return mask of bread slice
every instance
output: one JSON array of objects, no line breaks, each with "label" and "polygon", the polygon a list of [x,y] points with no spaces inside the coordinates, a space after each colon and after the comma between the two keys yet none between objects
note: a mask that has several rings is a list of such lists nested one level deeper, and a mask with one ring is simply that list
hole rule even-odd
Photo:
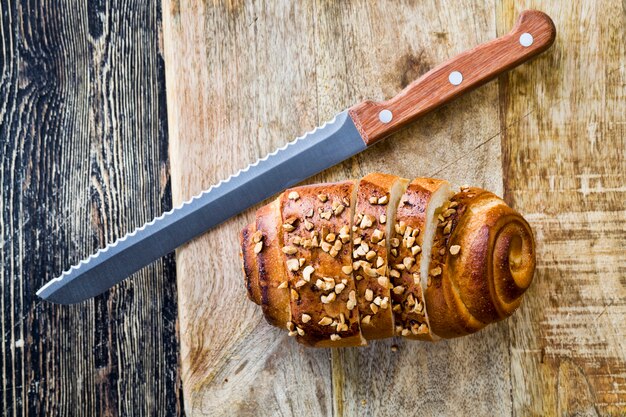
[{"label": "bread slice", "polygon": [[368,340],[387,338],[393,336],[393,316],[391,306],[390,284],[388,272],[388,218],[394,215],[397,203],[407,183],[397,176],[380,173],[372,173],[362,178],[359,183],[356,202],[356,212],[353,228],[353,267],[356,284],[358,305],[361,318],[361,328],[364,338]]},{"label": "bread slice", "polygon": [[431,249],[436,226],[436,217],[441,206],[449,199],[452,194],[449,183],[441,180],[427,178],[416,178],[409,184],[399,203],[393,231],[390,241],[391,269],[390,276],[393,285],[392,294],[396,334],[413,339],[424,340],[434,340],[430,327],[424,297],[424,291],[427,279],[424,273],[429,267]]},{"label": "bread slice", "polygon": [[361,334],[358,308],[356,308],[356,290],[352,276],[351,265],[352,250],[350,229],[354,212],[356,185],[354,181],[346,181],[338,183],[304,186],[286,190],[281,197],[281,210],[283,226],[283,245],[282,250],[289,281],[290,292],[291,322],[287,324],[290,335],[296,336],[298,341],[309,346],[328,347],[358,346],[366,343]]},{"label": "bread slice", "polygon": [[291,319],[290,310],[290,300],[288,280],[282,257],[282,217],[280,211],[280,199],[276,200],[260,208],[256,214],[256,230],[262,233],[263,248],[257,255],[257,259],[261,304],[266,320],[271,324],[283,329]]},{"label": "bread slice", "polygon": [[241,250],[240,255],[242,262],[245,284],[247,290],[248,298],[256,304],[261,304],[261,297],[259,283],[259,278],[257,261],[257,257],[255,251],[255,245],[257,249],[263,245],[260,235],[256,233],[256,226],[254,222],[246,226],[241,232],[239,236]]}]

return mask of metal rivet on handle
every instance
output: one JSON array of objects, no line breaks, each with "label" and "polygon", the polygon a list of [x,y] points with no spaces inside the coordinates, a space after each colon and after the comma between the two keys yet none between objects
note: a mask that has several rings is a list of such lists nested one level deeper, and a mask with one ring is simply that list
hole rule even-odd
[{"label": "metal rivet on handle", "polygon": [[453,85],[458,86],[456,85],[460,85],[463,80],[463,78],[462,74],[458,71],[454,71],[449,74],[449,82]]},{"label": "metal rivet on handle", "polygon": [[383,123],[388,123],[392,120],[393,116],[391,111],[387,109],[383,110],[379,113],[379,120]]},{"label": "metal rivet on handle", "polygon": [[519,40],[520,44],[524,47],[528,47],[532,45],[534,41],[534,40],[533,36],[529,33],[524,33],[520,36]]}]

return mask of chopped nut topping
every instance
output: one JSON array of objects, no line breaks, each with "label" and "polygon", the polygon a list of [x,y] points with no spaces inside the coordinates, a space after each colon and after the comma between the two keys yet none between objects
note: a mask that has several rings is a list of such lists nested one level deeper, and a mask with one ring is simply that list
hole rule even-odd
[{"label": "chopped nut topping", "polygon": [[328,200],[328,196],[325,194],[318,194],[317,198],[323,203],[327,201]]},{"label": "chopped nut topping", "polygon": [[421,281],[420,276],[418,273],[413,273],[413,280],[415,285],[419,285]]},{"label": "chopped nut topping", "polygon": [[412,231],[413,233],[413,228],[410,226],[406,226],[405,232],[403,234],[403,238],[407,239],[405,238],[411,237]]},{"label": "chopped nut topping", "polygon": [[405,287],[400,285],[393,288],[393,290],[394,294],[399,295],[400,295],[405,291]]},{"label": "chopped nut topping", "polygon": [[336,238],[336,235],[333,233],[328,233],[325,238],[326,241],[330,243],[334,242]]},{"label": "chopped nut topping", "polygon": [[378,204],[383,205],[387,204],[388,202],[389,201],[387,195],[380,197],[377,202]]},{"label": "chopped nut topping", "polygon": [[329,252],[330,256],[334,258],[335,257],[338,255],[339,251],[333,247],[334,248],[331,248]]},{"label": "chopped nut topping", "polygon": [[405,328],[405,329],[402,330],[401,333],[402,336],[408,336],[410,334],[410,330]]},{"label": "chopped nut topping", "polygon": [[344,210],[345,206],[341,205],[338,205],[333,211],[336,216],[339,216]]},{"label": "chopped nut topping", "polygon": [[298,288],[299,288],[305,285],[306,283],[306,281],[304,280],[300,280],[296,282],[295,287]]},{"label": "chopped nut topping", "polygon": [[296,327],[296,332],[297,330],[298,335],[303,336],[304,336],[305,332],[302,328],[298,327]]},{"label": "chopped nut topping", "polygon": [[363,277],[364,276],[358,275],[355,277],[356,281],[359,281],[363,279]]},{"label": "chopped nut topping", "polygon": [[384,259],[380,256],[378,256],[376,262],[376,267],[379,268],[383,266],[384,264]]},{"label": "chopped nut topping", "polygon": [[390,241],[390,243],[393,248],[397,248],[400,244],[400,242],[398,238],[392,238]]},{"label": "chopped nut topping", "polygon": [[304,224],[305,228],[309,231],[313,229],[314,227],[313,223],[312,223],[308,220],[305,219]]},{"label": "chopped nut topping", "polygon": [[317,236],[313,236],[313,237],[310,241],[310,245],[313,247],[319,247],[319,241]]},{"label": "chopped nut topping", "polygon": [[369,199],[369,203],[373,205],[376,204],[377,204],[378,199],[376,198],[378,197],[372,196]]},{"label": "chopped nut topping", "polygon": [[401,234],[399,235],[404,235],[406,229],[406,225],[404,221],[401,221],[395,225],[395,229],[396,233]]},{"label": "chopped nut topping", "polygon": [[398,256],[398,250],[394,248],[393,247],[390,251],[391,253],[394,257]]},{"label": "chopped nut topping", "polygon": [[380,296],[376,296],[378,297],[374,298],[373,303],[377,305],[378,306],[380,306],[382,299]]},{"label": "chopped nut topping", "polygon": [[361,323],[366,324],[370,324],[371,316],[372,315],[366,315],[366,316],[362,318]]},{"label": "chopped nut topping", "polygon": [[444,234],[449,234],[451,232],[452,222],[448,222],[448,223],[445,227],[443,231]]},{"label": "chopped nut topping", "polygon": [[430,275],[435,276],[439,276],[442,272],[442,270],[440,266],[438,266],[430,270]]},{"label": "chopped nut topping", "polygon": [[252,236],[252,240],[255,244],[256,243],[260,242],[263,238],[262,232],[259,230],[257,230]]},{"label": "chopped nut topping", "polygon": [[302,315],[302,321],[303,323],[307,323],[311,320],[311,316],[305,313],[303,314]]},{"label": "chopped nut topping", "polygon": [[298,245],[302,243],[302,238],[299,236],[294,236],[293,240],[292,241],[293,244]]},{"label": "chopped nut topping", "polygon": [[386,219],[387,219],[386,215],[382,214],[380,217],[379,221],[381,224],[385,224],[386,223]]},{"label": "chopped nut topping", "polygon": [[389,274],[392,278],[400,278],[400,272],[394,269],[392,269]]},{"label": "chopped nut topping", "polygon": [[324,316],[318,323],[319,325],[326,326],[331,324],[332,323],[332,319],[330,317]]},{"label": "chopped nut topping", "polygon": [[353,227],[352,225],[352,231],[355,232],[359,229],[358,228],[355,224]]},{"label": "chopped nut topping", "polygon": [[293,200],[298,200],[300,196],[299,196],[298,192],[294,191],[291,191],[288,195],[288,199]]},{"label": "chopped nut topping", "polygon": [[449,208],[454,208],[458,207],[458,202],[454,201],[455,202],[451,202],[449,206]]},{"label": "chopped nut topping", "polygon": [[460,245],[452,245],[449,250],[451,255],[457,255],[460,251],[461,248]]},{"label": "chopped nut topping", "polygon": [[310,282],[311,277],[315,270],[315,269],[313,266],[309,265],[305,267],[302,272],[303,278],[306,282]]},{"label": "chopped nut topping", "polygon": [[342,267],[342,272],[347,275],[352,273],[353,269],[353,267],[349,265],[346,265]]},{"label": "chopped nut topping", "polygon": [[296,290],[292,288],[291,291],[291,297],[295,300],[299,300],[299,294]]},{"label": "chopped nut topping", "polygon": [[331,334],[330,336],[330,340],[333,341],[337,341],[341,339],[341,336],[337,334]]},{"label": "chopped nut topping", "polygon": [[342,200],[344,206],[346,207],[350,207],[351,203],[350,201],[347,197],[343,197]]},{"label": "chopped nut topping", "polygon": [[322,241],[320,244],[321,249],[325,252],[329,252],[330,251],[332,247],[328,242]]},{"label": "chopped nut topping", "polygon": [[373,221],[371,217],[367,215],[364,215],[362,220],[361,221],[359,226],[360,228],[365,229],[370,227],[373,225]]},{"label": "chopped nut topping", "polygon": [[382,276],[378,277],[377,281],[380,286],[386,288],[389,286],[389,279],[385,276]]},{"label": "chopped nut topping", "polygon": [[300,266],[299,261],[296,259],[290,259],[286,261],[286,264],[289,271],[298,271]]},{"label": "chopped nut topping", "polygon": [[384,236],[384,232],[379,229],[376,229],[372,234],[371,238],[371,242],[374,243],[378,243]]},{"label": "chopped nut topping", "polygon": [[322,295],[320,298],[322,303],[324,304],[328,304],[332,302],[336,299],[336,294],[333,292],[332,292],[326,296]]},{"label": "chopped nut topping", "polygon": [[362,238],[359,236],[357,236],[357,237],[353,239],[353,243],[356,247],[356,245],[360,245],[361,241],[362,243]]},{"label": "chopped nut topping", "polygon": [[293,246],[289,245],[288,246],[284,246],[282,249],[283,253],[291,255],[291,254],[295,254],[297,252],[297,248]]},{"label": "chopped nut topping", "polygon": [[377,267],[376,271],[378,275],[382,275],[382,276],[386,275],[387,268],[385,267],[387,266],[382,266],[378,268]]},{"label": "chopped nut topping", "polygon": [[378,272],[374,269],[367,265],[363,265],[363,269],[365,273],[366,274],[371,277],[376,277],[378,276]]},{"label": "chopped nut topping", "polygon": [[275,288],[279,288],[277,289],[281,290],[284,288],[286,288],[290,285],[286,283],[288,282],[286,281],[282,281],[284,282],[281,282],[279,286]]},{"label": "chopped nut topping", "polygon": [[314,211],[313,209],[309,209],[305,214],[305,217],[309,217],[307,218],[313,217]]},{"label": "chopped nut topping", "polygon": [[304,258],[300,258],[298,259],[299,263],[299,266],[302,267],[306,261],[306,259]]},{"label": "chopped nut topping", "polygon": [[292,337],[297,335],[297,332],[295,331],[290,331],[289,333],[288,331],[288,336]]},{"label": "chopped nut topping", "polygon": [[[356,306],[356,294],[355,290],[351,290],[348,297],[348,309],[351,310]],[[352,307],[349,306],[352,305]]]},{"label": "chopped nut topping", "polygon": [[403,259],[403,263],[408,271],[409,270],[413,265],[415,261],[415,259],[411,257],[406,257]]},{"label": "chopped nut topping", "polygon": [[405,265],[402,263],[394,265],[394,268],[400,271],[406,270],[404,269],[406,268]]},{"label": "chopped nut topping", "polygon": [[443,213],[443,217],[446,218],[450,216],[455,213],[456,213],[456,210],[452,208],[449,209],[448,209]]},{"label": "chopped nut topping", "polygon": [[367,252],[365,256],[368,261],[372,261],[377,255],[375,251],[371,250],[368,252]]},{"label": "chopped nut topping", "polygon": [[401,313],[402,309],[402,306],[400,304],[396,304],[392,309],[395,313]]},{"label": "chopped nut topping", "polygon": [[413,256],[414,256],[421,252],[421,247],[419,245],[415,245],[411,248],[411,252]]},{"label": "chopped nut topping", "polygon": [[374,303],[370,303],[369,308],[370,306],[371,311],[375,314],[379,311],[379,307],[375,304]]},{"label": "chopped nut topping", "polygon": [[372,301],[373,299],[373,291],[371,289],[367,288],[365,292],[365,300],[368,301]]},{"label": "chopped nut topping", "polygon": [[293,322],[292,321],[288,321],[286,324],[286,326],[287,330],[292,331],[294,330],[295,326]]},{"label": "chopped nut topping", "polygon": [[340,283],[336,285],[335,286],[334,290],[336,294],[340,294],[345,288],[346,287],[345,284],[341,283]]},{"label": "chopped nut topping", "polygon": [[387,297],[383,297],[381,301],[380,307],[383,309],[387,309],[389,306],[389,298]]},{"label": "chopped nut topping", "polygon": [[333,213],[331,212],[333,211],[327,210],[329,211],[324,211],[320,213],[320,218],[328,220],[330,219]]},{"label": "chopped nut topping", "polygon": [[415,237],[409,236],[409,237],[404,239],[404,244],[406,248],[412,248],[415,242]]},{"label": "chopped nut topping", "polygon": [[262,251],[263,247],[263,243],[264,242],[260,241],[259,242],[255,244],[254,249],[254,253],[257,254],[258,254]]}]

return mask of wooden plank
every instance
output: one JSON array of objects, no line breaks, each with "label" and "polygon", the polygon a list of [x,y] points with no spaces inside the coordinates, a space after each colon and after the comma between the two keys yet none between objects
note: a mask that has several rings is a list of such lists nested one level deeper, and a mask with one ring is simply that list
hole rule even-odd
[{"label": "wooden plank", "polygon": [[[178,203],[243,167],[318,124],[315,76],[315,35],[311,23],[314,17],[313,4],[305,2],[269,2],[229,3],[163,0],[167,92],[174,201]],[[307,349],[288,340],[285,332],[269,326],[262,317],[261,310],[246,298],[238,253],[237,233],[252,217],[254,210],[249,210],[177,251],[182,376],[186,410],[189,415],[328,415],[332,408],[329,351]]]},{"label": "wooden plank", "polygon": [[[366,98],[379,99],[388,98],[439,61],[496,36],[495,3],[467,2],[455,9],[391,2],[299,2],[294,5],[253,3],[224,5],[164,0],[164,31],[174,200],[178,203],[335,114],[339,110]],[[181,359],[186,412],[190,415],[228,414],[233,415],[411,415],[418,409],[430,414],[458,415],[471,410],[477,415],[511,414],[508,324],[500,323],[474,336],[433,345],[392,340],[372,343],[367,349],[313,350],[302,348],[286,338],[285,333],[264,323],[260,309],[247,300],[237,254],[237,231],[253,217],[251,209],[177,251],[181,339]],[[380,170],[409,177],[423,175],[444,177],[459,183],[472,183],[502,194],[498,87],[493,83],[452,104],[374,148],[309,180],[313,182],[341,180]]]},{"label": "wooden plank", "polygon": [[624,65],[626,30],[626,10],[623,2],[606,0],[598,2],[502,2],[497,9],[498,29],[501,34],[521,9],[538,7],[554,19],[559,34],[553,51],[502,80],[501,102],[504,126],[508,126],[503,141],[503,163],[508,201],[528,216],[537,237],[538,270],[523,307],[508,323],[511,336],[511,372],[514,415],[624,415],[626,408],[626,302],[624,243],[626,239],[625,183],[626,115],[626,72]]},{"label": "wooden plank", "polygon": [[[508,337],[507,327],[500,324],[469,337],[432,344],[407,341],[398,338],[374,342],[366,349],[348,349],[334,352],[333,378],[335,415],[384,416],[413,415],[416,410],[425,415],[503,415],[511,413]],[[343,106],[369,98],[381,101],[394,95],[411,81],[437,64],[460,52],[496,37],[493,2],[464,1],[458,8],[428,7],[423,4],[384,1],[342,3],[340,10],[318,8],[318,15],[328,23],[315,24],[321,29],[319,51],[337,44],[343,45],[346,65],[344,82],[351,87]],[[497,84],[492,83],[464,97],[353,159],[351,175],[357,177],[373,171],[383,171],[411,178],[419,176],[434,176],[448,179],[458,184],[468,183],[485,187],[498,193],[502,192]],[[323,99],[337,101],[341,92],[328,87]],[[472,386],[472,394],[468,396],[468,386]]]},{"label": "wooden plank", "polygon": [[34,292],[45,282],[100,247],[170,207],[163,64],[159,48],[160,11],[156,4],[132,4],[120,1],[98,2],[49,1],[0,1],[0,139],[0,326],[3,342],[0,348],[0,409],[4,415],[70,415],[74,416],[115,415],[176,415],[180,409],[176,330],[176,298],[173,257],[163,259],[99,298],[71,307],[54,305],[37,299]]}]

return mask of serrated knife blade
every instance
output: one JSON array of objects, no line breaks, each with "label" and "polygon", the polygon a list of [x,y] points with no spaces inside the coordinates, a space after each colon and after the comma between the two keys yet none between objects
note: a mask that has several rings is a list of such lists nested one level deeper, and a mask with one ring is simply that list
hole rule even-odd
[{"label": "serrated knife blade", "polygon": [[366,101],[338,114],[333,120],[295,140],[200,194],[177,208],[165,213],[87,258],[44,285],[37,293],[41,298],[63,304],[77,303],[101,293],[143,267],[243,210],[307,178],[352,156],[409,124],[426,113],[477,87],[548,49],[555,39],[556,32],[551,19],[543,13],[531,10],[522,13],[513,29],[506,35],[465,52],[436,67],[412,83],[396,96],[384,102]]},{"label": "serrated knife blade", "polygon": [[296,139],[259,160],[172,210],[154,219],[82,261],[46,284],[36,293],[39,297],[61,304],[72,304],[100,294],[138,270],[172,251],[179,246],[264,199],[354,155],[367,147],[348,114],[344,111],[338,114],[334,119]]}]

